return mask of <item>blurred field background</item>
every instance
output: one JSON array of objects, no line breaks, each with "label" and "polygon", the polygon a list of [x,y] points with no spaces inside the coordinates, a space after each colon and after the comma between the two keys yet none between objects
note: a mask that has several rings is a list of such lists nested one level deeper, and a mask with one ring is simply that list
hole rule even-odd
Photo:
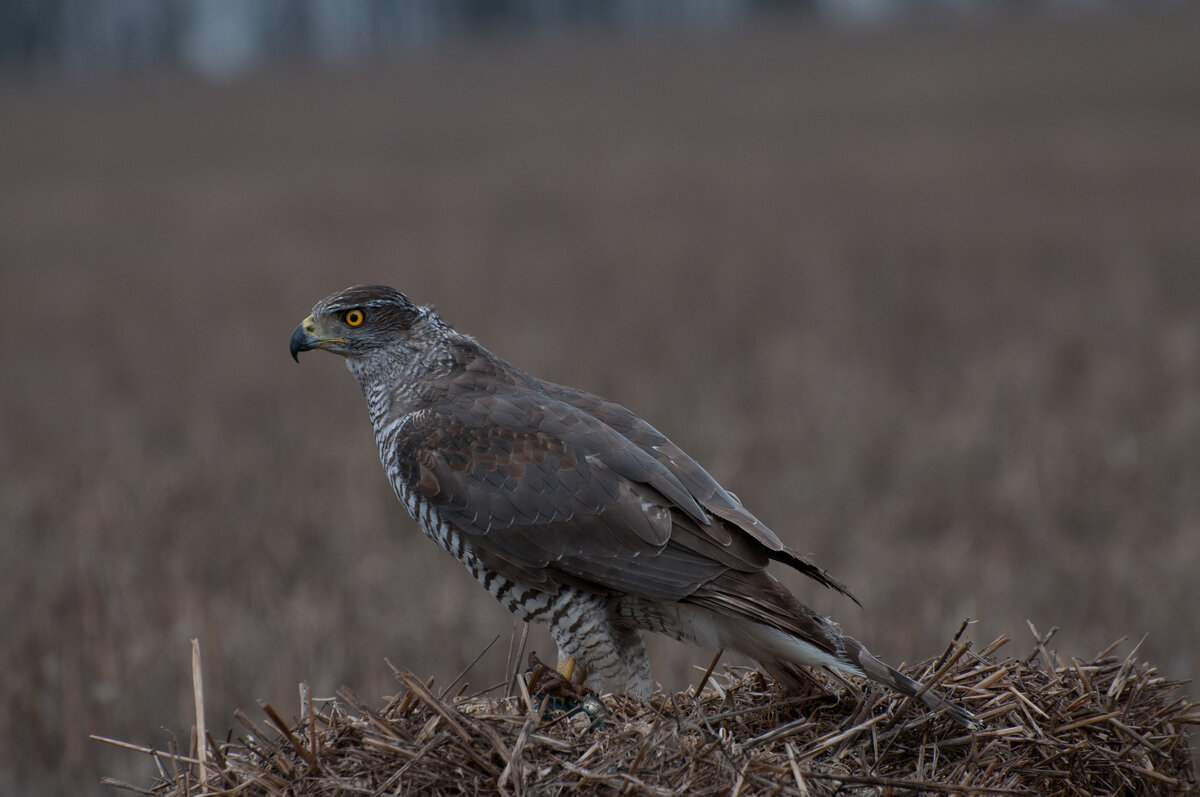
[{"label": "blurred field background", "polygon": [[[209,727],[218,738],[259,698],[291,708],[301,679],[322,697],[344,684],[371,698],[396,691],[385,660],[447,684],[498,634],[502,637],[467,677],[478,688],[502,681],[514,622],[456,564],[423,538],[393,496],[381,472],[362,397],[338,358],[316,354],[291,362],[286,339],[317,298],[355,282],[391,283],[530,372],[618,399],[672,436],[782,536],[852,586],[866,610],[792,578],[801,596],[894,663],[936,655],[966,616],[979,644],[1005,632],[1025,651],[1031,619],[1063,655],[1090,655],[1126,635],[1169,677],[1196,676],[1200,641],[1200,15],[1161,11],[840,29],[775,21],[688,36],[491,37],[396,60],[332,69],[276,66],[224,84],[163,71],[80,81],[37,76],[0,81],[0,357],[0,601],[0,793],[93,793],[102,774],[146,784],[147,761],[87,740],[89,732],[162,746],[192,725],[189,639],[203,645]],[[651,652],[665,687],[684,687],[712,654],[661,642]],[[534,633],[531,648],[552,655],[548,637]]]}]

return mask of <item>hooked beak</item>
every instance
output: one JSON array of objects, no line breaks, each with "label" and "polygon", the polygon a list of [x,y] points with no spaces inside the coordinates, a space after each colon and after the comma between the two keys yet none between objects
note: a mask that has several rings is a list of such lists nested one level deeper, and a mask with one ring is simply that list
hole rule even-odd
[{"label": "hooked beak", "polygon": [[310,317],[296,327],[291,336],[289,346],[291,355],[296,362],[298,362],[298,354],[303,351],[308,351],[314,349],[316,345],[315,339],[310,332],[312,326]]},{"label": "hooked beak", "polygon": [[298,362],[298,354],[303,351],[307,351],[319,348],[325,348],[330,344],[347,343],[346,338],[325,334],[311,315],[301,322],[292,333],[289,344],[289,349],[293,358]]}]

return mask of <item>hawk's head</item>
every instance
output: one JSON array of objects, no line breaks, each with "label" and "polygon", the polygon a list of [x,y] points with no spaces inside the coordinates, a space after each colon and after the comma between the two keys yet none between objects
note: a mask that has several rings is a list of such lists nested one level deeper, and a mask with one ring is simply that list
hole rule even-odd
[{"label": "hawk's head", "polygon": [[413,326],[430,315],[431,310],[412,304],[405,295],[387,286],[373,285],[360,285],[348,288],[323,299],[314,306],[312,313],[297,326],[290,339],[290,353],[298,361],[298,352],[316,349],[322,349],[351,358],[361,357],[381,348],[392,346],[404,340]]}]

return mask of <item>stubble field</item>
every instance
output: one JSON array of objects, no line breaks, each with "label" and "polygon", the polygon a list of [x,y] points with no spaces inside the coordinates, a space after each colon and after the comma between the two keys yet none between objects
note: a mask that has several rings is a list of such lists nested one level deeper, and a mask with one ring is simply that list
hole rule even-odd
[{"label": "stubble field", "polygon": [[[209,727],[222,737],[236,707],[293,706],[299,680],[326,696],[344,683],[367,697],[396,691],[386,661],[447,683],[500,634],[467,678],[477,688],[502,682],[514,622],[407,518],[382,476],[361,395],[337,358],[314,353],[293,364],[286,339],[317,298],[357,281],[391,283],[532,373],[604,394],[638,411],[689,451],[793,547],[809,554],[853,588],[866,610],[791,578],[801,596],[894,663],[935,655],[967,616],[980,644],[1006,632],[1025,649],[1031,619],[1064,655],[1089,655],[1126,635],[1169,677],[1195,676],[1200,646],[1200,24],[1180,16],[1008,21],[856,33],[765,27],[694,40],[489,42],[414,59],[333,73],[296,67],[217,87],[174,75],[71,84],[10,81],[0,86],[0,334],[3,340],[0,428],[0,705],[0,793],[94,790],[101,774],[145,782],[146,762],[88,741],[89,732],[160,745],[192,724],[189,639],[203,645]],[[651,652],[665,687],[683,687],[712,654],[661,642]],[[549,657],[553,647],[539,631],[530,645]]]}]

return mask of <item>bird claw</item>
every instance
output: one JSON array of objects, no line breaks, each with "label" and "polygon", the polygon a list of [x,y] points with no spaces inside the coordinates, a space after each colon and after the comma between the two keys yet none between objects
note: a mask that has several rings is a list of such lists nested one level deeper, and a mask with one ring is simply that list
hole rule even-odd
[{"label": "bird claw", "polygon": [[592,720],[588,730],[603,726],[611,716],[597,694],[580,684],[575,684],[566,675],[540,661],[534,653],[530,653],[527,685],[531,695],[544,695],[548,697],[547,710],[565,712],[567,716],[582,712]]}]

